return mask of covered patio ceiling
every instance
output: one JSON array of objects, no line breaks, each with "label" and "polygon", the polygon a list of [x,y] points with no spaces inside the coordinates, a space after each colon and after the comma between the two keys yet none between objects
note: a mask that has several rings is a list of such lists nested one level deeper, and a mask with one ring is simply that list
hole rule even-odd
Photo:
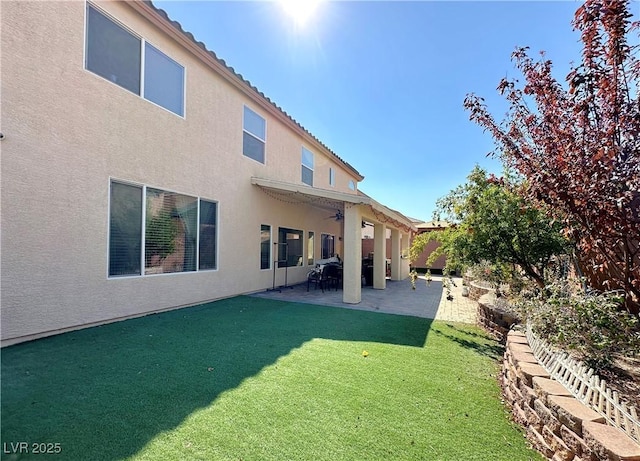
[{"label": "covered patio ceiling", "polygon": [[266,194],[279,201],[292,204],[303,204],[331,211],[339,211],[343,213],[345,204],[361,205],[368,209],[364,216],[369,220],[384,223],[396,228],[401,229],[408,233],[417,229],[412,221],[404,215],[381,204],[363,193],[351,194],[269,179],[251,177],[251,183],[261,188]]}]

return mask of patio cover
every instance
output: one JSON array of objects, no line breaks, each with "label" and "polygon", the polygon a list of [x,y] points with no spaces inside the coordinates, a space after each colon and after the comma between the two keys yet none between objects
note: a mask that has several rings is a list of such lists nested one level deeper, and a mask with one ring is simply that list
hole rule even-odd
[{"label": "patio cover", "polygon": [[342,212],[344,217],[343,256],[344,263],[343,302],[356,304],[361,301],[362,251],[362,220],[371,221],[374,225],[374,238],[375,244],[374,259],[374,288],[381,289],[386,288],[386,227],[391,228],[391,267],[392,279],[399,280],[408,277],[408,260],[403,260],[401,255],[408,247],[411,233],[418,231],[412,220],[400,213],[381,204],[362,192],[352,194],[252,176],[251,183],[259,187],[269,196],[280,201],[293,204],[306,204],[313,207]]},{"label": "patio cover", "polygon": [[345,204],[352,205],[362,205],[369,209],[369,213],[364,212],[365,217],[369,220],[384,222],[395,228],[400,229],[408,233],[418,231],[411,219],[398,212],[383,205],[367,195],[359,191],[355,194],[346,193],[269,179],[251,177],[251,182],[261,188],[269,195],[280,200],[294,204],[307,204],[324,209],[345,212]]}]

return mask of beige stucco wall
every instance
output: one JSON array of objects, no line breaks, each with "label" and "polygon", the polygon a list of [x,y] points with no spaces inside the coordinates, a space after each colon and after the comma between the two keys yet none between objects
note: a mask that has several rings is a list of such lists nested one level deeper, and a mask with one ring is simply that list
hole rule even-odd
[{"label": "beige stucco wall", "polygon": [[[327,218],[331,212],[277,201],[249,182],[252,175],[300,183],[300,156],[303,143],[316,154],[316,185],[326,184],[328,189],[349,192],[348,181],[355,178],[331,156],[323,153],[217,75],[193,55],[123,3],[105,2],[99,5],[186,68],[186,98],[184,119],[84,69],[84,2],[2,2],[2,101],[1,216],[1,328],[3,345],[57,331],[264,289],[272,285],[272,270],[260,270],[260,224],[271,224],[275,242],[278,226],[304,230],[316,232],[316,258],[320,256],[320,233],[342,235],[342,223]],[[108,278],[108,205],[110,177],[218,201],[218,270],[123,278]],[[266,166],[242,156],[242,116],[244,103],[267,119]],[[307,266],[288,268],[289,283],[305,280]],[[336,188],[328,187],[328,165],[336,168]],[[336,251],[342,253],[341,240],[336,242]]]}]

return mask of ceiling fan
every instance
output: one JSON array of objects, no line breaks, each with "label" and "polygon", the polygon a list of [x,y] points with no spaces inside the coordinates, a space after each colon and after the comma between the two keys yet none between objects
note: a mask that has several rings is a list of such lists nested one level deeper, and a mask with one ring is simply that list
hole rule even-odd
[{"label": "ceiling fan", "polygon": [[339,210],[337,210],[335,214],[324,219],[332,219],[332,218],[336,221],[341,221],[343,218],[344,217],[342,212]]}]

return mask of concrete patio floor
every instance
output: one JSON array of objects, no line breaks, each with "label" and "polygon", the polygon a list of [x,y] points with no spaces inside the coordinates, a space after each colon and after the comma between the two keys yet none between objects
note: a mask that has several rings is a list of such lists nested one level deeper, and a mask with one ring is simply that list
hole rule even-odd
[{"label": "concrete patio floor", "polygon": [[476,302],[462,296],[462,279],[458,277],[453,278],[455,286],[451,287],[452,300],[447,300],[441,276],[433,276],[431,283],[427,285],[425,276],[420,276],[416,282],[416,289],[412,290],[410,280],[396,281],[387,280],[385,290],[378,290],[371,287],[362,287],[362,301],[358,304],[349,304],[342,302],[342,290],[327,290],[323,292],[312,285],[307,293],[307,283],[296,285],[276,291],[266,291],[255,293],[252,296],[285,301],[306,303],[339,307],[394,314],[405,315],[449,321],[475,324],[476,320],[477,306]]}]

